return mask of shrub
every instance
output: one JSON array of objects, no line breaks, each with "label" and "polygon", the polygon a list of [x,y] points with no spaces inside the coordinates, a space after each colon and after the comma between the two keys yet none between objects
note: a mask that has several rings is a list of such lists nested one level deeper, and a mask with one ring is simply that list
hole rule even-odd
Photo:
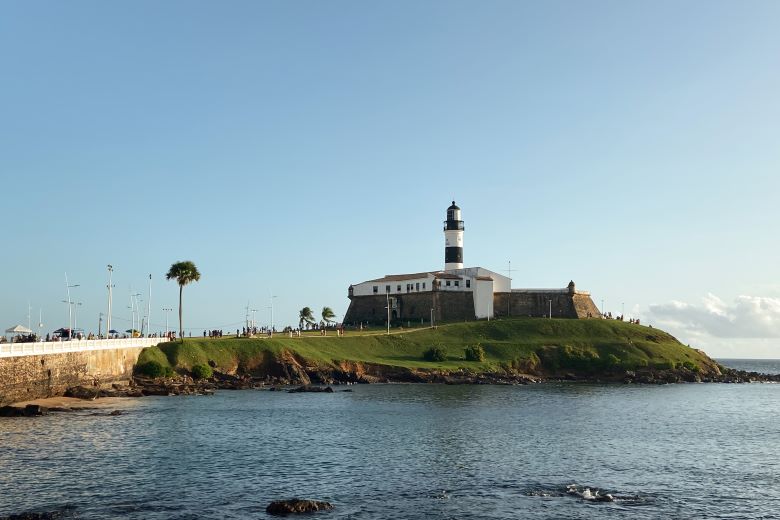
[{"label": "shrub", "polygon": [[484,361],[485,357],[485,350],[481,345],[477,344],[476,346],[469,346],[465,348],[465,359],[468,361],[476,361],[480,362]]},{"label": "shrub", "polygon": [[690,361],[686,361],[681,364],[684,368],[693,372],[697,372],[697,374],[700,370],[700,367],[695,363]]},{"label": "shrub", "polygon": [[660,361],[662,362],[657,362],[654,364],[654,368],[658,370],[672,370],[676,368],[676,363],[673,361]]},{"label": "shrub", "polygon": [[437,346],[433,346],[427,350],[423,354],[423,359],[427,361],[437,362],[441,362],[446,360],[446,354],[445,350],[441,347]]},{"label": "shrub", "polygon": [[163,377],[171,377],[174,373],[171,367],[162,365],[162,364],[153,360],[140,364],[135,367],[135,372],[140,375],[154,378]]},{"label": "shrub", "polygon": [[193,378],[198,379],[207,379],[213,376],[213,372],[212,368],[208,365],[199,364],[193,366],[191,371]]}]

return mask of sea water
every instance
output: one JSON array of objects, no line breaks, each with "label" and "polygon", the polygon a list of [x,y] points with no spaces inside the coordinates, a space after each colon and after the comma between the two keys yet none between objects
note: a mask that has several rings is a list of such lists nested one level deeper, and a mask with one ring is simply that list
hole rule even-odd
[{"label": "sea water", "polygon": [[[272,500],[296,497],[326,500],[336,505],[333,512],[316,514],[317,518],[347,519],[608,518],[780,518],[780,384],[684,384],[659,386],[560,384],[517,386],[398,385],[335,387],[336,393],[300,394],[263,391],[221,391],[211,397],[154,397],[132,400],[122,416],[90,411],[0,420],[0,517],[27,511],[60,511],[64,518],[107,519],[221,519],[266,518],[265,507]],[[610,493],[613,503],[585,499]]]}]

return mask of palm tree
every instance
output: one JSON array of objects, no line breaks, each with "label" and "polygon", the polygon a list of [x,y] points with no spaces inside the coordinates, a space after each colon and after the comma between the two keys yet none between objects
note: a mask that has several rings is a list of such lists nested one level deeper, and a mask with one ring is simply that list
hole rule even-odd
[{"label": "palm tree", "polygon": [[312,310],[307,306],[299,311],[299,328],[303,328],[304,322],[310,324],[315,322]]},{"label": "palm tree", "polygon": [[184,286],[194,281],[198,281],[200,278],[200,274],[194,263],[190,261],[182,261],[172,264],[166,276],[167,281],[175,278],[180,287],[179,300],[179,311],[180,337],[183,342],[184,338],[182,320],[182,294]]},{"label": "palm tree", "polygon": [[329,325],[330,324],[335,320],[332,319],[336,317],[336,316],[332,309],[330,307],[324,306],[326,307],[323,307],[321,315],[324,322]]}]

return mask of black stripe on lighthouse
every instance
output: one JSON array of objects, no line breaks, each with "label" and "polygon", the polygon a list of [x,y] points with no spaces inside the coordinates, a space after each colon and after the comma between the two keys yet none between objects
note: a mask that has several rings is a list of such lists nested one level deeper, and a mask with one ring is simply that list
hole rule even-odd
[{"label": "black stripe on lighthouse", "polygon": [[445,263],[463,263],[463,247],[445,247]]}]

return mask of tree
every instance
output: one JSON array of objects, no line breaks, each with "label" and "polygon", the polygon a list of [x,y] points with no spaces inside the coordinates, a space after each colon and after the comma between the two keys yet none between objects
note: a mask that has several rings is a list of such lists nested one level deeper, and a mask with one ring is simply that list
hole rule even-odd
[{"label": "tree", "polygon": [[332,309],[330,307],[324,306],[326,307],[323,307],[321,315],[324,322],[328,325],[330,325],[334,320],[336,316]]},{"label": "tree", "polygon": [[194,263],[190,261],[183,261],[172,264],[166,276],[167,280],[175,279],[179,285],[180,290],[179,295],[179,332],[182,342],[184,337],[183,331],[182,316],[182,297],[183,287],[188,284],[195,281],[199,281],[200,277],[200,273]]},{"label": "tree", "polygon": [[310,324],[315,323],[315,319],[312,310],[307,306],[299,311],[299,328],[303,329],[304,322]]}]

